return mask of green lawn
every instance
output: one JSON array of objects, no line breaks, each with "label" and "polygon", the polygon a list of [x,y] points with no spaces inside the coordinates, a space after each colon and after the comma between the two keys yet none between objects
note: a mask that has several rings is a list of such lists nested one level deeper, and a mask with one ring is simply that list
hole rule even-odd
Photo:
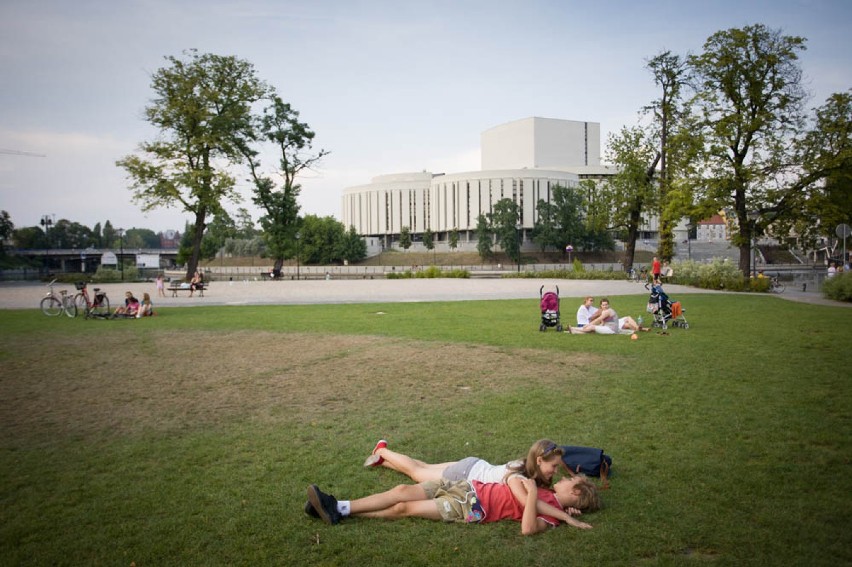
[{"label": "green lawn", "polygon": [[[792,303],[775,297],[750,295],[689,295],[682,298],[691,329],[644,333],[638,338],[538,333],[538,300],[350,305],[172,308],[147,321],[93,321],[47,318],[36,310],[0,311],[0,497],[0,564],[5,565],[547,565],[694,565],[840,565],[852,563],[852,387],[850,383],[852,310]],[[450,525],[414,519],[397,522],[351,519],[331,528],[302,512],[309,482],[346,499],[390,488],[406,480],[392,471],[365,469],[360,465],[378,437],[388,437],[391,447],[431,462],[476,455],[496,463],[520,456],[538,438],[602,447],[614,458],[612,488],[604,493],[605,509],[585,518],[595,529],[584,531],[564,527],[528,539],[520,535],[520,524]],[[609,298],[621,314],[641,314],[646,295]],[[563,297],[568,321],[580,300]]]}]

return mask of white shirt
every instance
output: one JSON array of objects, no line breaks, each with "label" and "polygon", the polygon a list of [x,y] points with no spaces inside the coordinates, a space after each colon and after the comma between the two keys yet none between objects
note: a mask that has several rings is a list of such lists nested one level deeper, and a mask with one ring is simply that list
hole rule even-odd
[{"label": "white shirt", "polygon": [[577,312],[577,322],[578,326],[583,326],[589,323],[589,322],[594,316],[597,312],[598,308],[594,306],[589,306],[587,309],[585,305],[581,305]]},{"label": "white shirt", "polygon": [[521,462],[515,461],[506,464],[498,465],[493,465],[484,460],[479,459],[471,468],[467,476],[467,480],[474,480],[485,483],[503,483],[506,475],[509,465],[515,466]]}]

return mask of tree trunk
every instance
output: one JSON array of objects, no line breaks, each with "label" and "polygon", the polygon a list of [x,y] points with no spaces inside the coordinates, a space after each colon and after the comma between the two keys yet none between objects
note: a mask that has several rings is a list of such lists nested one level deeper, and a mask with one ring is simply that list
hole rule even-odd
[{"label": "tree trunk", "polygon": [[749,240],[739,246],[740,253],[739,262],[739,270],[743,273],[744,277],[749,278],[751,274],[751,235],[749,234]]},{"label": "tree trunk", "polygon": [[193,238],[192,241],[192,251],[187,266],[186,280],[190,282],[198,266],[200,255],[201,242],[203,237],[205,228],[206,209],[200,206],[195,219]]},{"label": "tree trunk", "polygon": [[635,255],[635,247],[638,236],[639,229],[639,225],[641,218],[641,206],[631,210],[630,214],[630,218],[627,229],[627,239],[625,243],[625,252],[623,258],[623,268],[626,272],[633,266]]}]

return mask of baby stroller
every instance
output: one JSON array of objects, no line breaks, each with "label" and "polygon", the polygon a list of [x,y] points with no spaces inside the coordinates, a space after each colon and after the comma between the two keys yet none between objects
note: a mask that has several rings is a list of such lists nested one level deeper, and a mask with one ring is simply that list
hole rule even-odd
[{"label": "baby stroller", "polygon": [[557,332],[563,332],[563,327],[560,319],[559,296],[559,290],[557,285],[555,291],[543,292],[544,286],[540,287],[540,299],[541,321],[539,330],[543,332],[549,327],[556,327]]},{"label": "baby stroller", "polygon": [[653,327],[660,327],[665,330],[669,324],[674,327],[679,327],[685,329],[689,328],[688,322],[685,318],[684,311],[680,302],[672,302],[663,289],[661,284],[646,284],[646,289],[650,289],[650,294],[646,310],[654,316]]}]

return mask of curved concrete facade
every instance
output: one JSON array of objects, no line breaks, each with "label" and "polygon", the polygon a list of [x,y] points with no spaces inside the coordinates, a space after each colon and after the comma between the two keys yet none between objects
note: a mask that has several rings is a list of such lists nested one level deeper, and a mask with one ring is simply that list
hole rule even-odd
[{"label": "curved concrete facade", "polygon": [[[370,184],[348,188],[343,191],[343,223],[366,238],[369,246],[389,247],[396,242],[403,227],[408,227],[414,238],[428,230],[432,231],[437,246],[446,241],[450,231],[458,230],[461,245],[473,241],[478,217],[492,212],[494,204],[505,198],[511,198],[519,207],[524,238],[538,220],[538,204],[540,200],[550,202],[554,186],[574,187],[583,178],[602,178],[612,174],[609,168],[600,166],[600,129],[597,123],[538,118],[534,117],[507,123],[483,132],[481,139],[483,171],[447,174],[426,172],[390,174],[374,177]],[[497,168],[501,164],[508,166],[504,169]]]}]

